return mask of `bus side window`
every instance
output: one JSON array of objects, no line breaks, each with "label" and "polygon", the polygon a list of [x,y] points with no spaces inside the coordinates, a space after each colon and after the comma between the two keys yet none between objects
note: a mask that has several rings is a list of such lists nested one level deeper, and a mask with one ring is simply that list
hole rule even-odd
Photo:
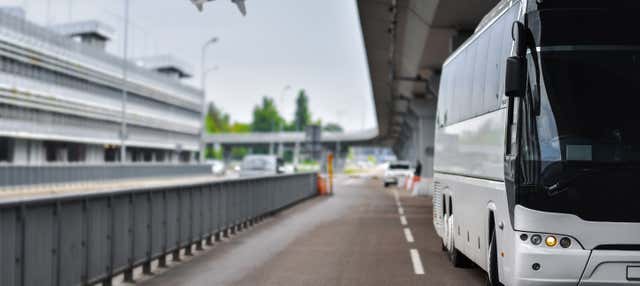
[{"label": "bus side window", "polygon": [[444,194],[443,194],[441,198],[441,204],[442,208],[441,209],[442,213],[442,217],[444,217],[446,214],[446,198]]},{"label": "bus side window", "polygon": [[511,98],[509,104],[509,116],[508,120],[509,124],[508,128],[507,139],[508,141],[506,153],[509,155],[513,155],[517,153],[518,147],[518,125],[519,103],[520,99]]}]

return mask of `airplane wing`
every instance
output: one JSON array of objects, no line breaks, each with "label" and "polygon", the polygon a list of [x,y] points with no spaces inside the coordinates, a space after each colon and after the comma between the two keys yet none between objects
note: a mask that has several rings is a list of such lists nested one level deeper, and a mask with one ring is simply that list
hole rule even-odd
[{"label": "airplane wing", "polygon": [[[245,0],[231,0],[231,2],[236,4],[238,7],[243,16],[246,16],[247,11],[246,9]],[[216,1],[214,0],[191,0],[192,3],[196,6],[199,11],[202,11],[204,3],[212,1]]]},{"label": "airplane wing", "polygon": [[203,10],[204,1],[205,2],[207,1],[205,0],[191,0],[191,1],[197,8],[201,13]]},{"label": "airplane wing", "polygon": [[237,5],[239,9],[243,16],[246,16],[247,11],[246,9],[245,0],[230,0]]}]

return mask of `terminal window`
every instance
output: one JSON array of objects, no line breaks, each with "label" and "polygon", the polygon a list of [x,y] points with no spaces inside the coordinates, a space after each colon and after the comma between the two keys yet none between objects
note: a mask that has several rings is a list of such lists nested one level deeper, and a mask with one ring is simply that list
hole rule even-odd
[{"label": "terminal window", "polygon": [[0,163],[5,162],[11,162],[12,160],[12,143],[11,139],[7,138],[0,138]]}]

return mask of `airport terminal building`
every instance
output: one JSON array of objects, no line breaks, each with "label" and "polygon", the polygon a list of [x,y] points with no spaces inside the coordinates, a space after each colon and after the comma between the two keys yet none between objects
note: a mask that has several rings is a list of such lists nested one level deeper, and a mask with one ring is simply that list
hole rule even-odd
[{"label": "airport terminal building", "polygon": [[[97,21],[89,21],[46,27],[28,21],[20,10],[0,9],[0,164],[33,165],[56,163],[90,163],[119,162],[122,141],[126,147],[126,162],[188,163],[196,160],[199,147],[203,99],[203,91],[181,82],[193,74],[189,66],[170,56],[161,56],[126,62],[120,58],[107,53],[104,48],[114,34],[113,29]],[[126,101],[124,94],[123,89],[127,91]]]}]

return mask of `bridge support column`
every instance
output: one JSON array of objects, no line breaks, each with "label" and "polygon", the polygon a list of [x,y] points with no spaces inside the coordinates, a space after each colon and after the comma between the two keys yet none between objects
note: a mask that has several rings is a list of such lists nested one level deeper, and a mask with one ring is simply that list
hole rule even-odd
[{"label": "bridge support column", "polygon": [[299,163],[299,159],[300,153],[301,143],[299,142],[295,142],[294,146],[293,159],[293,163],[295,167],[297,167]]},{"label": "bridge support column", "polygon": [[284,156],[284,146],[283,142],[279,142],[278,147],[277,154],[279,158],[283,158]]},{"label": "bridge support column", "polygon": [[422,177],[433,177],[433,155],[435,132],[435,121],[436,103],[434,100],[418,99],[412,99],[409,112],[405,117],[402,132],[401,140],[394,146],[394,150],[400,159],[412,161],[414,164],[419,160],[422,165]]}]

